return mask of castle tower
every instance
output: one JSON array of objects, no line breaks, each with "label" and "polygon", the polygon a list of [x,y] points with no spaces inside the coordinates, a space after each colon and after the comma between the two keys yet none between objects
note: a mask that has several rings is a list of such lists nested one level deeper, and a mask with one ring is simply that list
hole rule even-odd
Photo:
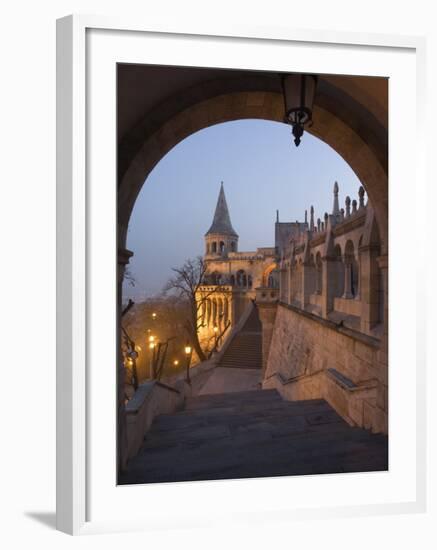
[{"label": "castle tower", "polygon": [[231,222],[228,208],[224,191],[223,183],[222,181],[212,224],[205,236],[206,252],[206,256],[211,257],[226,257],[229,252],[237,252],[238,248],[238,235],[233,228]]}]

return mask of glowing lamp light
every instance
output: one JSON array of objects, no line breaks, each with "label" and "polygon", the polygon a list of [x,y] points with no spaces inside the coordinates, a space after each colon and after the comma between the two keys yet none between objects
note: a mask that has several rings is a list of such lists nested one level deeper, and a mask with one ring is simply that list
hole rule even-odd
[{"label": "glowing lamp light", "polygon": [[184,349],[186,355],[190,355],[192,351],[191,345],[187,344]]},{"label": "glowing lamp light", "polygon": [[218,331],[218,327],[215,325],[213,328],[214,333],[217,333]]},{"label": "glowing lamp light", "polygon": [[174,360],[173,364],[175,365],[173,366],[178,366],[179,365],[179,361],[178,360]]},{"label": "glowing lamp light", "polygon": [[137,352],[141,352],[142,350],[142,349],[138,344],[137,346],[136,344],[135,349]]},{"label": "glowing lamp light", "polygon": [[149,345],[149,349],[153,350],[155,347],[155,343],[153,342],[152,341]]},{"label": "glowing lamp light", "polygon": [[153,312],[152,315],[152,319],[156,319],[157,314],[155,313],[157,312]]},{"label": "glowing lamp light", "polygon": [[151,335],[150,337],[149,335],[149,342],[153,343],[155,340],[155,336]]}]

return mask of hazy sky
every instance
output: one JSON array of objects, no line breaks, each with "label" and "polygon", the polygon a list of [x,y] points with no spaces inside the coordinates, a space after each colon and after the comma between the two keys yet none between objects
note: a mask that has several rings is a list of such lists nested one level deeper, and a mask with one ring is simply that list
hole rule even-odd
[{"label": "hazy sky", "polygon": [[316,220],[332,209],[334,180],[338,181],[340,189],[340,207],[344,207],[345,195],[358,199],[359,180],[351,169],[336,152],[323,142],[306,132],[298,149],[292,142],[289,126],[280,123],[255,120],[245,120],[219,124],[198,132],[182,141],[161,160],[148,177],[137,199],[129,224],[127,247],[135,253],[130,262],[130,268],[136,282],[134,288],[125,284],[124,295],[137,301],[160,291],[172,273],[171,268],[181,266],[186,260],[204,252],[204,235],[211,225],[221,181],[223,181],[232,224],[239,235],[239,251],[254,250],[258,247],[274,245],[274,224],[278,208],[281,221],[304,221],[304,211],[314,204]]}]

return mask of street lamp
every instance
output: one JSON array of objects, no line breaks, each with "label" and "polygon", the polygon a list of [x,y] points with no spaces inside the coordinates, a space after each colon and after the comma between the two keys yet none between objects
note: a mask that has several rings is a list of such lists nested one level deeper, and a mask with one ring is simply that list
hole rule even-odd
[{"label": "street lamp", "polygon": [[312,123],[312,113],[317,81],[317,77],[313,75],[297,74],[289,74],[282,77],[282,85],[283,91],[285,112],[284,121],[292,126],[292,133],[294,137],[294,142],[297,147],[300,144],[305,125],[310,126]]},{"label": "street lamp", "polygon": [[179,364],[179,360],[174,360],[173,363],[173,364],[176,368]]},{"label": "street lamp", "polygon": [[153,312],[152,315],[152,319],[155,320],[157,316],[156,312]]},{"label": "street lamp", "polygon": [[190,376],[189,372],[191,360],[192,352],[192,348],[189,344],[188,341],[185,346],[184,350],[186,357],[186,383],[191,384]]}]

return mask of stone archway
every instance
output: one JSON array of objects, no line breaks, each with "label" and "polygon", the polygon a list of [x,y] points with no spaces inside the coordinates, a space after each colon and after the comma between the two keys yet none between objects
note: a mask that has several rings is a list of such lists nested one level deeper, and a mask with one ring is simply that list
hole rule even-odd
[{"label": "stone archway", "polygon": [[278,268],[277,262],[273,262],[273,263],[266,267],[266,268],[263,273],[262,278],[262,286],[267,287],[268,285],[269,278],[271,274],[274,270]]},{"label": "stone archway", "polygon": [[[118,74],[118,217],[119,272],[118,295],[120,300],[124,267],[132,254],[125,249],[128,224],[137,197],[149,174],[160,160],[176,145],[191,134],[215,124],[243,119],[261,119],[283,123],[284,108],[279,75],[259,72],[139,66],[126,68],[139,72],[126,80],[125,89],[121,83],[120,76],[121,64]],[[379,353],[381,388],[378,392],[378,403],[383,401],[387,371],[387,336],[388,206],[388,89],[387,80],[368,77],[320,76],[313,111],[313,125],[308,131],[332,147],[350,166],[365,187],[373,207],[380,233],[381,247],[378,262],[384,289],[384,332]],[[123,369],[119,361],[119,409],[123,409],[122,381]],[[119,413],[119,441],[124,442],[124,415]],[[125,464],[126,458],[123,445],[119,445],[119,464]],[[218,305],[212,302],[210,316],[215,317]],[[123,89],[136,94],[139,98],[123,96]],[[153,85],[146,71],[153,71]],[[387,421],[382,411],[380,425]],[[138,89],[145,91],[138,95]]]},{"label": "stone archway", "polygon": [[[243,119],[261,119],[283,123],[284,108],[278,75],[234,71],[231,78],[209,80],[187,88],[155,106],[119,139],[119,247],[125,248],[128,223],[135,201],[148,175],[160,160],[176,145],[191,134],[215,124]],[[320,77],[314,106],[313,125],[307,130],[329,145],[349,164],[363,184],[375,209],[375,215],[380,229],[383,255],[387,253],[388,216],[387,97],[378,103],[375,97],[384,96],[387,86],[380,82],[384,80],[361,77]],[[375,80],[379,82],[377,91],[373,89]]]}]

